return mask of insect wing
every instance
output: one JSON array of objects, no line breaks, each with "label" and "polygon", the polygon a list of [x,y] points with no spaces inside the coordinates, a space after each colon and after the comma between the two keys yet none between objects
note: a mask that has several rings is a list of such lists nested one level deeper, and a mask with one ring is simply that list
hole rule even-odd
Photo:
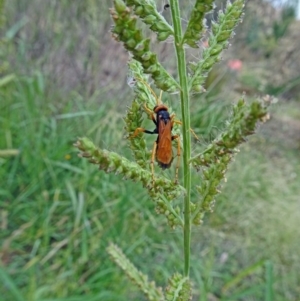
[{"label": "insect wing", "polygon": [[158,126],[159,130],[158,137],[158,143],[157,147],[156,156],[157,161],[162,168],[169,168],[171,164],[173,159],[172,146],[171,129],[172,131],[171,120],[166,123],[161,119],[159,122]]}]

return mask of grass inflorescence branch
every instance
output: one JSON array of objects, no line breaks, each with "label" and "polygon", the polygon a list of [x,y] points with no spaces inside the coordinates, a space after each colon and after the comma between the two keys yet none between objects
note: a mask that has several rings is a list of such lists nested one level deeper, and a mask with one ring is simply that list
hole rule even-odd
[{"label": "grass inflorescence branch", "polygon": [[155,1],[151,0],[125,0],[127,5],[133,8],[135,15],[139,16],[142,21],[146,24],[149,25],[151,30],[157,33],[157,38],[159,41],[163,41],[167,39],[170,35],[174,35],[174,32],[172,26],[170,26],[161,13],[158,12]]},{"label": "grass inflorescence branch", "polygon": [[145,73],[150,74],[153,79],[155,84],[160,89],[172,93],[178,92],[180,88],[178,84],[175,80],[162,66],[159,62],[156,54],[150,51],[150,39],[144,37],[142,32],[137,25],[137,16],[133,15],[132,10],[121,0],[114,0],[114,8],[110,10],[115,25],[112,30],[114,38],[118,41],[122,41],[125,48],[132,54],[134,58],[142,64]]},{"label": "grass inflorescence branch", "polygon": [[169,280],[165,292],[166,297],[166,301],[175,301],[173,300],[180,301],[187,301],[192,299],[192,286],[191,282],[188,277],[185,277],[178,273],[175,273]]},{"label": "grass inflorescence branch", "polygon": [[144,120],[144,106],[154,107],[155,103],[155,100],[152,94],[149,90],[149,86],[145,84],[147,81],[147,76],[143,72],[142,66],[137,60],[131,59],[128,63],[129,70],[128,81],[130,86],[134,88],[135,97],[131,105],[128,109],[126,115],[124,119],[125,123],[125,129],[128,136],[129,145],[131,149],[136,162],[143,168],[148,169],[149,167],[150,153],[146,145],[145,139],[143,135],[139,135],[132,140],[132,136],[137,128],[141,127]]},{"label": "grass inflorescence branch", "polygon": [[239,100],[237,104],[232,107],[232,115],[229,121],[227,121],[227,126],[224,132],[223,132],[211,143],[208,146],[201,154],[197,155],[191,159],[191,162],[195,168],[199,168],[201,166],[209,166],[217,162],[220,157],[233,154],[236,150],[235,148],[240,144],[246,141],[247,136],[254,134],[258,123],[267,121],[269,117],[267,110],[272,101],[270,97],[266,96],[265,98],[256,100],[249,104],[247,104],[243,98]]},{"label": "grass inflorescence branch", "polygon": [[199,46],[199,42],[203,34],[206,29],[205,19],[204,18],[206,13],[210,12],[213,8],[213,0],[197,0],[191,13],[191,16],[186,30],[184,34],[183,41],[185,43],[194,48],[198,48]]},{"label": "grass inflorescence branch", "polygon": [[107,249],[107,251],[111,257],[114,262],[128,275],[129,279],[141,289],[146,296],[147,296],[148,300],[155,301],[162,301],[166,300],[163,294],[162,288],[157,288],[154,281],[148,281],[148,276],[139,271],[130,261],[125,255],[119,247],[113,244],[110,244]]},{"label": "grass inflorescence branch", "polygon": [[191,92],[200,92],[204,91],[202,86],[208,73],[212,68],[214,64],[220,61],[221,57],[221,53],[229,44],[228,40],[232,37],[233,31],[236,26],[241,20],[242,15],[244,6],[244,0],[237,0],[231,4],[228,0],[225,11],[220,11],[218,17],[218,22],[212,22],[212,26],[210,34],[208,41],[208,47],[203,49],[202,58],[199,62],[189,64],[191,72],[189,83],[189,88]]},{"label": "grass inflorescence branch", "polygon": [[192,217],[193,223],[197,225],[202,223],[202,219],[205,213],[213,210],[216,195],[220,193],[219,187],[220,183],[224,178],[229,164],[234,156],[238,151],[237,147],[242,143],[246,141],[247,136],[254,134],[256,128],[258,123],[267,121],[269,117],[267,110],[267,108],[271,103],[271,98],[267,96],[263,99],[256,100],[249,104],[246,103],[244,99],[240,99],[236,105],[232,109],[232,117],[227,123],[227,127],[223,133],[210,144],[208,146],[202,153],[192,158],[191,163],[197,170],[201,169],[202,178],[201,183],[197,188],[201,198],[196,204],[192,204]]},{"label": "grass inflorescence branch", "polygon": [[182,225],[180,214],[178,208],[173,209],[171,202],[178,198],[181,195],[185,193],[185,189],[182,186],[178,185],[164,177],[156,176],[153,181],[152,173],[149,171],[140,167],[137,163],[132,162],[116,153],[98,148],[87,138],[79,138],[75,145],[81,152],[80,156],[87,159],[91,163],[97,165],[99,169],[103,170],[107,173],[113,173],[122,175],[124,179],[130,179],[136,182],[141,182],[148,191],[149,195],[156,205],[156,211],[161,214],[165,215],[168,221],[169,225],[173,228],[178,225]]}]

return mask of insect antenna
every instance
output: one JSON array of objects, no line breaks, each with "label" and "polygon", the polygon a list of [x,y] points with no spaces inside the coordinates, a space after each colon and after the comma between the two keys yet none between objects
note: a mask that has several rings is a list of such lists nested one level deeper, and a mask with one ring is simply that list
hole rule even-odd
[{"label": "insect antenna", "polygon": [[143,79],[138,77],[136,77],[136,81],[137,80],[143,83],[148,89],[151,93],[153,97],[154,97],[156,101],[156,105],[158,105],[162,104],[162,100],[161,102],[162,96],[162,91],[163,93],[162,89],[160,92],[160,96],[158,98],[157,96],[153,89],[151,88],[150,84]]}]

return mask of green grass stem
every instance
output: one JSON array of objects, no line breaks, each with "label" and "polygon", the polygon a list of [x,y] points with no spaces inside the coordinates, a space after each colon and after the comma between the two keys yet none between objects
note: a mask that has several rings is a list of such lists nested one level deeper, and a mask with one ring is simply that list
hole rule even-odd
[{"label": "green grass stem", "polygon": [[184,275],[188,278],[190,267],[190,242],[191,234],[190,211],[191,183],[191,170],[189,162],[191,155],[191,146],[190,123],[190,107],[186,69],[186,63],[185,52],[182,41],[182,32],[179,4],[177,0],[170,0],[171,10],[174,29],[175,45],[179,78],[181,88],[180,93],[182,119],[183,133],[183,161],[184,183],[184,187],[186,190],[186,194],[184,200]]}]

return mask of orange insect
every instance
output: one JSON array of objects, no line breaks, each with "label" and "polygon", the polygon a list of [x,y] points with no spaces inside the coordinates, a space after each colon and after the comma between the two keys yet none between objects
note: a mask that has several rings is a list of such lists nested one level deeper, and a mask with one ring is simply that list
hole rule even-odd
[{"label": "orange insect", "polygon": [[137,128],[132,136],[134,138],[141,132],[149,134],[158,134],[157,139],[154,143],[152,151],[151,162],[151,166],[153,181],[154,183],[154,160],[156,159],[159,165],[162,169],[166,169],[170,167],[172,162],[174,158],[172,147],[172,141],[176,139],[177,141],[177,162],[175,176],[175,184],[178,180],[178,171],[179,167],[181,150],[180,147],[180,140],[178,135],[172,135],[172,131],[174,123],[182,124],[180,121],[174,120],[175,114],[170,115],[168,111],[168,107],[161,103],[160,99],[156,98],[157,104],[152,111],[145,106],[146,111],[150,116],[156,127],[152,132],[143,128]]}]

